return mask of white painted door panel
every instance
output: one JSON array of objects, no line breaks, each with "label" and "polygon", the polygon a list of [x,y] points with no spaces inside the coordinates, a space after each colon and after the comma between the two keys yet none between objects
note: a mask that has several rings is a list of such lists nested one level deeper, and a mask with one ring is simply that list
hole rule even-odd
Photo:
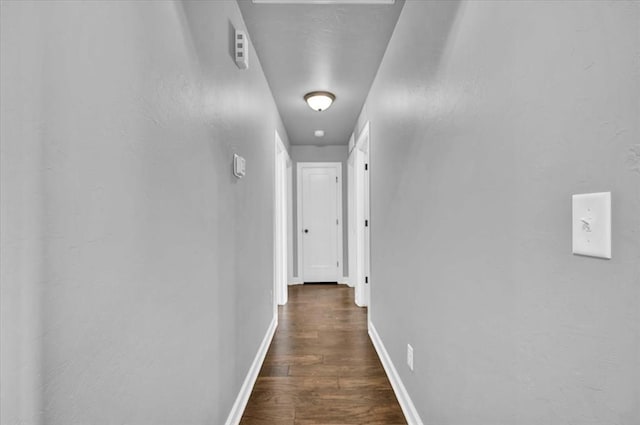
[{"label": "white painted door panel", "polygon": [[305,282],[337,281],[339,264],[338,251],[338,223],[339,218],[338,203],[338,169],[337,164],[330,166],[303,166],[301,171],[302,197],[301,201],[302,213],[301,229],[302,233],[302,258],[303,278]]}]

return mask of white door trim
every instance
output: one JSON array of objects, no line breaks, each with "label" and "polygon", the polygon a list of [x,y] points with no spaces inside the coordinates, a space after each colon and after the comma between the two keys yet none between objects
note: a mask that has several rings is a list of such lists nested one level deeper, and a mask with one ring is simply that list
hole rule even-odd
[{"label": "white door trim", "polygon": [[288,198],[289,193],[287,185],[287,170],[291,165],[291,159],[276,129],[275,133],[274,190],[274,286],[273,290],[274,308],[274,314],[277,315],[277,305],[283,305],[287,303],[288,289],[288,281],[289,273],[288,260],[289,256],[288,251],[288,234],[290,217],[289,206],[292,202]]},{"label": "white door trim", "polygon": [[342,162],[298,162],[296,171],[297,179],[297,230],[297,253],[298,275],[299,280],[303,283],[305,281],[303,261],[303,254],[302,221],[302,170],[305,166],[320,167],[328,167],[335,168],[338,177],[337,188],[337,215],[338,219],[337,232],[337,241],[338,245],[337,260],[339,265],[336,270],[336,282],[343,278],[343,225],[342,221],[343,217],[342,213],[343,209],[342,202]]},{"label": "white door trim", "polygon": [[[348,271],[348,280],[345,282],[351,287],[355,287],[357,280],[356,242],[357,238],[356,228],[355,195],[355,154],[352,150],[348,156],[347,165],[347,177],[348,181],[347,190],[348,195],[347,200],[348,203],[347,208],[348,219],[347,252],[349,268]],[[353,133],[350,138],[350,147],[355,145]]]},{"label": "white door trim", "polygon": [[[349,160],[354,171],[352,187],[353,191],[353,210],[351,216],[354,232],[350,234],[351,254],[349,259],[350,269],[354,271],[350,275],[351,284],[355,287],[355,303],[359,306],[364,307],[369,305],[369,289],[371,284],[370,261],[370,243],[369,238],[371,225],[370,216],[369,188],[370,178],[369,156],[370,140],[370,123],[366,122],[361,132],[350,155]],[[369,171],[363,171],[366,163]],[[368,223],[368,227],[363,226],[366,219]],[[369,283],[364,283],[367,276]],[[368,243],[368,247],[364,245]]]},{"label": "white door trim", "polygon": [[293,251],[293,238],[295,234],[293,227],[293,163],[287,152],[286,176],[287,194],[287,245],[287,283],[290,283],[294,279],[293,268],[294,264]]}]

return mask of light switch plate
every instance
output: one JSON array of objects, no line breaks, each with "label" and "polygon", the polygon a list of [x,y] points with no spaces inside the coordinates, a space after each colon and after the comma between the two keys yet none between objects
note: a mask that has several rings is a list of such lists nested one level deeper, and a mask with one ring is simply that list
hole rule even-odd
[{"label": "light switch plate", "polygon": [[594,193],[573,195],[572,204],[572,227],[573,253],[588,256],[611,259],[611,192],[602,192],[600,193]]}]

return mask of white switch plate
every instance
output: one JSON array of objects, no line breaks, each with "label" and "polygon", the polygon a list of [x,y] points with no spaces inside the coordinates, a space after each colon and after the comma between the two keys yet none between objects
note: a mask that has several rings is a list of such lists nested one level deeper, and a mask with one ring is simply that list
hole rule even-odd
[{"label": "white switch plate", "polygon": [[611,192],[572,195],[572,213],[573,253],[581,255],[610,259],[611,257]]}]

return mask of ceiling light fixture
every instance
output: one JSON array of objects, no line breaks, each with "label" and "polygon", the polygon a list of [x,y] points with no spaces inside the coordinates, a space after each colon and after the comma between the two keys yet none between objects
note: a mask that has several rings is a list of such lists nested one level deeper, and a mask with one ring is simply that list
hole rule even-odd
[{"label": "ceiling light fixture", "polygon": [[304,100],[306,101],[310,108],[316,111],[320,112],[325,110],[329,108],[332,104],[335,99],[336,98],[334,94],[327,91],[315,91],[308,93],[304,96]]},{"label": "ceiling light fixture", "polygon": [[394,4],[396,0],[252,0],[254,4],[289,4],[312,5],[316,4],[325,5],[331,5],[335,4],[340,5],[346,5],[350,4],[361,5],[376,5],[380,4],[385,5]]},{"label": "ceiling light fixture", "polygon": [[315,137],[323,137],[324,135],[325,134],[323,130],[315,130],[314,133]]}]

